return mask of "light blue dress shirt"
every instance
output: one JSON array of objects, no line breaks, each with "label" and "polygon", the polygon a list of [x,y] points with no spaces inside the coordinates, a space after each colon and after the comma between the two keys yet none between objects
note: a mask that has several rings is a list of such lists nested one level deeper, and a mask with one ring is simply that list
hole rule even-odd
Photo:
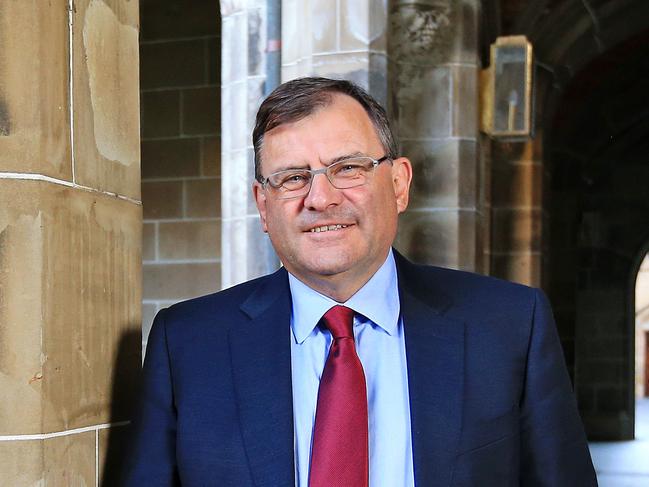
[{"label": "light blue dress shirt", "polygon": [[[411,430],[404,332],[400,312],[396,267],[391,250],[385,262],[369,281],[344,304],[355,311],[354,326],[356,349],[364,369],[367,389],[369,422],[369,453],[370,487],[414,487]],[[308,487],[310,457],[319,383],[332,339],[329,331],[318,327],[318,322],[325,312],[338,303],[310,288],[289,273],[289,281],[292,298],[291,346],[296,482],[296,487]]]}]

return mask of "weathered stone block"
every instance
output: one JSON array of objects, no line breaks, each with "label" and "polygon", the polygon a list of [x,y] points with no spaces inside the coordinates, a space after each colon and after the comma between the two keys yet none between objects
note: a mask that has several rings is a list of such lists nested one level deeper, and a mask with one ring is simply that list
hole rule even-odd
[{"label": "weathered stone block", "polygon": [[245,223],[248,242],[247,249],[248,272],[255,277],[264,275],[275,270],[279,267],[279,260],[273,248],[268,235],[262,232],[259,218],[246,218]]},{"label": "weathered stone block", "polygon": [[222,89],[222,115],[221,134],[224,147],[224,151],[229,151],[242,150],[251,145],[250,133],[248,130],[248,119],[247,114],[250,109],[248,105],[248,92],[246,83],[237,83],[226,88]]},{"label": "weathered stone block", "polygon": [[282,64],[281,73],[281,80],[286,81],[307,75],[309,75],[305,73],[312,73],[312,68],[311,64],[312,58],[308,57],[293,64]]},{"label": "weathered stone block", "polygon": [[142,137],[165,137],[178,136],[180,133],[180,92],[177,90],[162,90],[156,91],[143,92],[141,100],[142,105],[141,109],[142,123]]},{"label": "weathered stone block", "polygon": [[478,97],[478,71],[477,67],[469,66],[453,66],[450,71],[452,82],[452,91],[453,95],[452,108],[452,135],[455,137],[477,139],[478,135],[478,120],[479,116]]},{"label": "weathered stone block", "polygon": [[388,107],[388,60],[386,55],[382,53],[378,53],[370,52],[369,57],[368,88],[369,93],[384,107]]},{"label": "weathered stone block", "polygon": [[[366,89],[368,89],[369,56],[367,52],[350,52],[352,53],[332,54],[324,55],[315,57],[312,62],[313,75],[340,79],[341,78],[347,79],[360,85]],[[304,76],[309,73],[303,73]]]},{"label": "weathered stone block", "polygon": [[223,220],[222,225],[222,232],[231,235],[230,239],[223,240],[222,259],[223,270],[222,285],[225,288],[248,279],[267,274],[278,267],[278,260],[273,250],[268,236],[262,233],[259,218],[247,218],[243,217],[230,220]]},{"label": "weathered stone block", "polygon": [[400,216],[398,236],[394,244],[402,253],[417,262],[467,270],[475,270],[476,264],[476,212],[466,211],[409,211]]},{"label": "weathered stone block", "polygon": [[221,204],[221,195],[220,180],[216,178],[206,178],[198,180],[189,180],[185,182],[186,204],[185,216],[190,217],[219,217],[221,214],[220,208]]},{"label": "weathered stone block", "polygon": [[219,177],[221,174],[221,136],[213,136],[211,137],[203,137],[202,142],[201,171],[201,176],[212,177]]},{"label": "weathered stone block", "polygon": [[497,252],[525,251],[538,252],[541,248],[541,234],[542,230],[541,219],[541,211],[537,209],[511,208],[494,208],[492,212],[492,222],[493,226],[492,235],[492,251]]},{"label": "weathered stone block", "polygon": [[265,78],[259,77],[255,78],[249,78],[247,81],[247,110],[246,115],[246,127],[244,130],[244,135],[249,148],[252,144],[252,140],[251,135],[253,131],[258,109],[265,97]]},{"label": "weathered stone block", "polygon": [[83,186],[140,199],[140,164],[138,18],[138,3],[124,0],[76,0],[73,27],[73,39],[75,102],[74,106],[75,174],[76,181]]},{"label": "weathered stone block", "polygon": [[175,0],[139,0],[142,17],[141,36],[144,41],[184,37],[218,35],[220,32],[220,19],[219,4],[223,2]]},{"label": "weathered stone block", "polygon": [[[282,40],[292,40],[282,42],[281,51],[281,56],[282,64],[291,64],[297,62],[302,54],[302,50],[308,50],[312,41],[309,39],[304,31],[304,26],[309,24],[305,21],[310,17],[310,11],[307,9],[308,3],[301,0],[282,0],[281,17]],[[282,80],[289,80],[294,77],[286,77],[282,71]],[[295,41],[298,39],[302,40],[299,42]]]},{"label": "weathered stone block", "polygon": [[224,16],[222,24],[222,47],[221,51],[224,55],[222,59],[221,71],[222,81],[223,84],[228,84],[239,81],[245,81],[247,74],[247,62],[243,62],[241,54],[242,44],[242,40],[247,39],[248,30],[247,19],[246,15],[240,14],[226,17]]},{"label": "weathered stone block", "polygon": [[144,223],[143,226],[143,238],[142,257],[143,261],[154,260],[156,257],[157,240],[156,235],[156,223]]},{"label": "weathered stone block", "polygon": [[221,240],[220,223],[217,219],[207,221],[185,221],[159,224],[159,258],[163,260],[168,259],[215,259],[220,257]]},{"label": "weathered stone block", "polygon": [[212,263],[186,264],[144,264],[143,269],[144,277],[143,298],[149,300],[177,300],[186,299],[214,292],[220,289],[220,264]]},{"label": "weathered stone block", "polygon": [[410,208],[450,207],[475,208],[477,197],[478,164],[475,143],[471,141],[457,140],[450,140],[424,141],[406,141],[402,143],[403,153],[409,157],[413,165],[413,179],[410,196],[411,197]]},{"label": "weathered stone block", "polygon": [[145,219],[176,218],[182,217],[183,213],[183,181],[170,181],[168,182],[146,182],[142,183],[143,214]]},{"label": "weathered stone block", "polygon": [[0,57],[0,171],[36,173],[71,181],[72,174],[69,121],[69,78],[68,25],[67,0],[54,0],[45,4],[35,0],[1,2],[0,7],[0,43],[2,50]]},{"label": "weathered stone block", "polygon": [[[138,371],[140,332],[141,207],[133,203],[100,194],[37,181],[0,180],[0,287],[3,298],[0,313],[3,338],[0,353],[0,388],[6,392],[0,400],[0,434],[46,433],[108,422],[111,418],[111,402],[115,386],[127,396],[134,394],[135,373],[116,378],[113,373],[121,363]],[[129,347],[127,337],[137,336],[136,344]]]},{"label": "weathered stone block", "polygon": [[191,85],[200,85],[205,83],[205,49],[204,40],[175,40],[167,42],[149,44],[145,43],[140,46],[141,64],[141,88],[145,90],[159,88],[176,88]]},{"label": "weathered stone block", "polygon": [[491,268],[493,276],[519,283],[537,287],[541,285],[541,255],[528,253],[516,254],[495,255],[492,257]]},{"label": "weathered stone block", "polygon": [[246,13],[247,23],[247,38],[248,42],[247,63],[247,71],[246,73],[248,77],[254,77],[265,76],[266,72],[267,27],[265,22],[266,16],[266,6],[264,3],[263,7],[256,7],[250,6]]},{"label": "weathered stone block", "polygon": [[193,138],[180,138],[147,140],[142,142],[142,180],[161,178],[195,177],[200,175],[201,149],[200,150],[201,141],[199,137]]},{"label": "weathered stone block", "polygon": [[386,51],[387,47],[387,0],[341,0],[340,5],[340,49],[345,50],[361,50]]},{"label": "weathered stone block", "polygon": [[223,235],[229,238],[222,238],[222,273],[221,284],[222,288],[226,288],[243,281],[247,279],[245,254],[242,251],[245,244],[245,231],[241,231],[245,222],[243,218],[232,219],[223,217],[221,225]]},{"label": "weathered stone block", "polygon": [[304,18],[300,20],[300,37],[286,39],[297,39],[312,35],[312,53],[331,53],[338,50],[338,31],[337,26],[339,14],[336,3],[329,0],[311,0],[308,2],[310,12],[307,18],[309,23],[304,23]]},{"label": "weathered stone block", "polygon": [[220,88],[216,86],[210,87],[187,89],[183,90],[183,117],[182,132],[186,135],[209,134],[216,134],[219,130],[220,100]]},{"label": "weathered stone block", "polygon": [[451,136],[451,113],[449,85],[449,69],[445,67],[437,68],[424,67],[413,65],[394,66],[391,70],[395,100],[392,106],[396,132],[401,139],[442,138]]},{"label": "weathered stone block", "polygon": [[36,441],[4,441],[0,442],[0,469],[3,478],[2,481],[4,485],[11,486],[28,486],[42,484],[44,475],[43,462],[43,445],[42,441],[34,440]]},{"label": "weathered stone block", "polygon": [[72,485],[91,485],[96,476],[96,432],[87,432],[68,436],[43,440],[43,460],[45,485],[56,487],[68,487]]},{"label": "weathered stone block", "polygon": [[[542,202],[542,166],[531,162],[515,163],[504,162],[495,164],[493,166],[494,175],[493,180],[494,186],[492,194],[492,204],[495,206],[540,207]],[[568,225],[566,229],[572,229],[572,225]]]},{"label": "weathered stone block", "polygon": [[[254,178],[253,162],[249,157],[249,150],[242,150],[233,152],[228,154],[226,163],[223,167],[220,187],[222,192],[222,218],[227,219],[242,217],[250,213],[251,188]],[[262,175],[265,174],[263,167],[262,162]]]},{"label": "weathered stone block", "polygon": [[0,442],[0,470],[2,474],[2,485],[11,486],[21,486],[44,485],[56,487],[83,486],[95,485],[95,432],[84,433],[42,440],[10,441]]}]

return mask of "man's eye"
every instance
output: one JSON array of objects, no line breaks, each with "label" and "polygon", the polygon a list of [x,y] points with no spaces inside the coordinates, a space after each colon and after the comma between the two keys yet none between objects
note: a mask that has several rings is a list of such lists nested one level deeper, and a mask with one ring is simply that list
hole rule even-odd
[{"label": "man's eye", "polygon": [[308,182],[308,175],[304,173],[291,173],[293,174],[288,174],[283,177],[281,181],[280,185],[286,185],[291,186],[301,184]]},{"label": "man's eye", "polygon": [[353,171],[359,169],[359,166],[355,164],[345,164],[340,167],[341,172],[342,171]]},{"label": "man's eye", "polygon": [[336,176],[342,176],[355,175],[359,173],[363,168],[363,166],[357,163],[350,162],[348,163],[346,162],[336,167],[333,173]]}]

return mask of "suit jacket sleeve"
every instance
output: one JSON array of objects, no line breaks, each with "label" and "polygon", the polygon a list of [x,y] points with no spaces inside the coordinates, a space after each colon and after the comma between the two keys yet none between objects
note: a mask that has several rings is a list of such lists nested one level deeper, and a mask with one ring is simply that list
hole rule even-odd
[{"label": "suit jacket sleeve", "polygon": [[127,458],[123,485],[127,487],[140,487],[146,485],[153,485],[161,487],[172,486],[180,486],[177,472],[175,456],[176,426],[176,413],[174,405],[172,375],[169,356],[165,320],[165,309],[156,315],[148,340],[146,357],[143,372],[143,386],[139,408],[132,429],[130,452]]},{"label": "suit jacket sleeve", "polygon": [[548,301],[541,291],[536,290],[536,296],[528,351],[524,389],[521,406],[521,486],[558,486],[591,487],[597,484],[584,432],[565,365],[561,347]]}]

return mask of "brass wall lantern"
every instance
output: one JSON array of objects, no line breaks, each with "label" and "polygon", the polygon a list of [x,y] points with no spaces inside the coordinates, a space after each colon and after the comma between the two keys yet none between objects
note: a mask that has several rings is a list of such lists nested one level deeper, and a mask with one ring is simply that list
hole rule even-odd
[{"label": "brass wall lantern", "polygon": [[534,104],[533,67],[534,63],[532,46],[525,36],[508,36],[497,38],[495,43],[491,45],[490,54],[490,66],[480,72],[481,118],[480,130],[493,138],[505,141],[525,140],[534,136]]}]

